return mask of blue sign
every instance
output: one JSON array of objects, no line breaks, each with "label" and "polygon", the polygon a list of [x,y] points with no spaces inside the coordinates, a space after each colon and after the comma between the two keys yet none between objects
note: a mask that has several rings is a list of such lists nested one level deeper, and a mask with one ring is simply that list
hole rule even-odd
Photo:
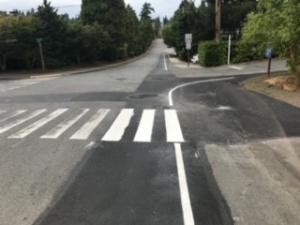
[{"label": "blue sign", "polygon": [[268,59],[272,59],[273,53],[273,49],[272,48],[268,48],[266,51],[266,56]]}]

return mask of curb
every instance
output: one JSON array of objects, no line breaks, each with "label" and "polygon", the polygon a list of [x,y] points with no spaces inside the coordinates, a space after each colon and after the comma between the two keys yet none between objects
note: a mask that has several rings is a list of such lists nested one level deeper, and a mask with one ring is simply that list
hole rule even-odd
[{"label": "curb", "polygon": [[143,58],[149,54],[153,48],[154,46],[154,41],[147,50],[147,51],[136,57],[128,59],[124,61],[107,65],[85,69],[69,71],[60,73],[44,75],[35,75],[29,76],[31,75],[13,76],[3,76],[2,78],[0,74],[0,80],[12,80],[31,79],[39,79],[56,78],[65,76],[78,75],[85,73],[93,72],[102,71],[130,64],[131,63],[135,62]]},{"label": "curb", "polygon": [[44,75],[30,76],[30,79],[47,78],[53,78],[67,76],[75,75],[79,75],[85,73],[93,72],[102,71],[114,68],[117,68],[121,66],[127,65],[131,63],[135,62],[143,58],[148,55],[151,51],[153,47],[153,43],[148,49],[147,51],[140,55],[130,59],[123,61],[124,62],[115,63],[108,65],[97,67],[87,69],[71,71],[63,73],[47,75]]}]

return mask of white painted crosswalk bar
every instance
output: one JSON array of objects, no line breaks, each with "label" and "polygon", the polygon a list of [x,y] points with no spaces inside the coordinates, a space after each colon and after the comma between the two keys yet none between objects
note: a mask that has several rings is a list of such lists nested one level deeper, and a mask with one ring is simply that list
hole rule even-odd
[{"label": "white painted crosswalk bar", "polygon": [[41,139],[56,139],[59,137],[66,131],[70,128],[77,122],[87,113],[91,110],[89,109],[83,109],[81,113],[79,115],[74,118],[70,120],[65,121],[59,124],[47,133],[45,135],[41,136]]},{"label": "white painted crosswalk bar", "polygon": [[175,143],[173,142],[179,143],[184,142],[184,140],[180,125],[178,117],[176,110],[166,110],[164,111],[165,115],[165,121],[167,138],[167,142],[170,142]]},{"label": "white painted crosswalk bar", "polygon": [[139,126],[136,133],[134,140],[134,142],[151,142],[153,126],[154,125],[155,111],[156,110],[144,110],[140,121]]},{"label": "white painted crosswalk bar", "polygon": [[1,134],[17,126],[21,125],[21,124],[26,122],[38,116],[47,111],[46,109],[39,109],[41,110],[37,110],[33,112],[25,117],[19,119],[15,121],[9,123],[1,127],[0,128],[0,134]]},{"label": "white painted crosswalk bar", "polygon": [[103,120],[110,111],[109,109],[99,109],[96,114],[92,116],[90,120],[77,131],[70,139],[75,140],[84,140],[88,139],[91,134],[96,128]]},{"label": "white painted crosswalk bar", "polygon": [[130,123],[131,120],[134,114],[134,109],[123,109],[118,116],[112,125],[106,133],[102,139],[102,141],[112,142],[116,142],[121,140],[123,136],[126,129]]},{"label": "white painted crosswalk bar", "polygon": [[1,119],[0,118],[0,122],[3,122],[18,116],[23,114],[28,111],[26,110],[17,110],[17,111],[13,113],[13,114]]},{"label": "white painted crosswalk bar", "polygon": [[9,137],[11,139],[20,139],[25,137],[29,135],[35,131],[39,129],[48,123],[61,115],[65,112],[69,110],[67,109],[59,109],[37,121],[23,129],[14,134]]}]

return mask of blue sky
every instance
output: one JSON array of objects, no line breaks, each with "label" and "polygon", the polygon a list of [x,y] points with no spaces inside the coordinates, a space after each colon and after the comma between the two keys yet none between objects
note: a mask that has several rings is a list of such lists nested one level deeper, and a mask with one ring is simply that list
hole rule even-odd
[{"label": "blue sky", "polygon": [[[180,4],[181,0],[125,0],[125,2],[131,5],[137,12],[139,14],[141,8],[144,2],[146,1],[152,4],[156,11],[154,16],[159,16],[161,17],[166,16],[171,17]],[[25,10],[32,8],[36,8],[40,4],[41,4],[43,0],[0,0],[0,10],[10,10],[14,9]],[[79,14],[80,8],[81,0],[50,0],[55,7],[59,7],[59,11],[62,13],[67,13],[74,16]],[[200,0],[195,1],[199,3]]]}]

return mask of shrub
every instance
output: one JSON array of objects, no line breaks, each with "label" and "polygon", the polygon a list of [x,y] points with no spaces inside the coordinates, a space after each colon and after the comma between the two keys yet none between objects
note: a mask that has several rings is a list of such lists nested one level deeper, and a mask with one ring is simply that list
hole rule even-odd
[{"label": "shrub", "polygon": [[236,46],[236,56],[233,57],[233,62],[236,63],[245,62],[255,60],[259,60],[264,58],[265,56],[265,52],[266,46],[262,46],[255,43],[251,43],[244,41],[240,41],[242,42],[238,42]]},{"label": "shrub", "polygon": [[222,65],[226,63],[227,47],[226,43],[224,42],[219,43],[212,41],[207,41],[199,44],[199,60],[200,64],[207,67],[216,66]]}]

